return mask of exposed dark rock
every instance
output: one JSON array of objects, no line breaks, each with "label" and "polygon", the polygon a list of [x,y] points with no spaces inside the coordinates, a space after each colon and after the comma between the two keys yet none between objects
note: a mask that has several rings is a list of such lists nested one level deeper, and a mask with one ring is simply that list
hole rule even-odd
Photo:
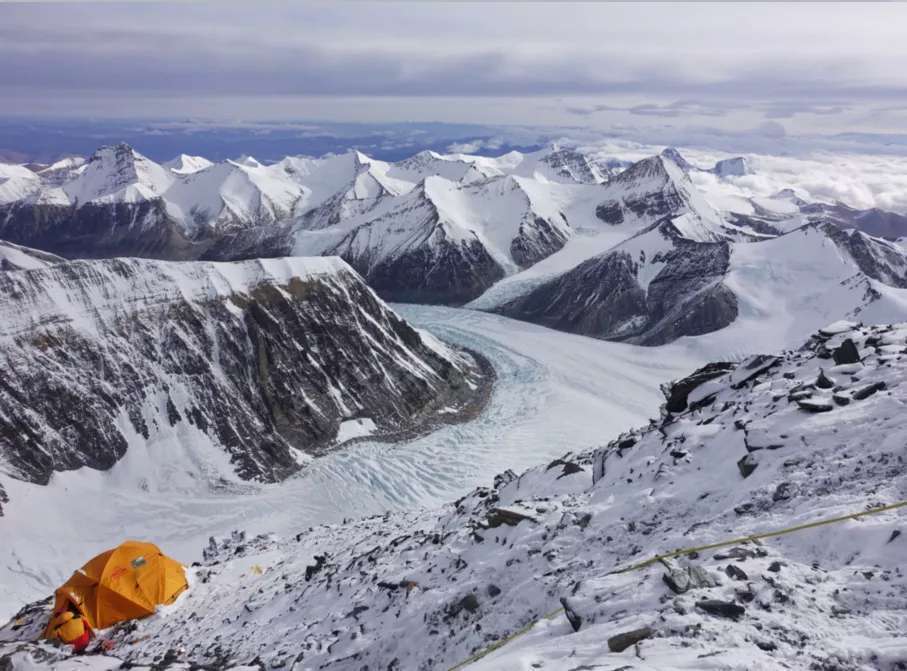
[{"label": "exposed dark rock", "polygon": [[650,626],[622,633],[609,638],[607,642],[609,650],[614,653],[619,653],[647,638],[651,638],[655,632]]},{"label": "exposed dark rock", "polygon": [[696,602],[696,607],[710,614],[721,617],[737,620],[745,614],[745,608],[735,603],[714,599],[707,599]]},{"label": "exposed dark rock", "polygon": [[486,523],[489,528],[495,528],[502,525],[515,526],[523,521],[537,522],[536,518],[528,513],[508,508],[494,508],[488,514],[486,518]]},{"label": "exposed dark rock", "polygon": [[822,389],[832,389],[835,385],[835,381],[827,376],[824,370],[820,368],[820,371],[815,384],[816,387]]},{"label": "exposed dark rock", "polygon": [[735,364],[728,362],[715,362],[698,369],[685,378],[663,385],[662,391],[666,398],[665,408],[668,412],[677,413],[682,412],[688,408],[687,400],[690,392],[707,381],[717,378],[734,369]]},{"label": "exposed dark rock", "polygon": [[305,580],[308,582],[317,574],[321,571],[325,564],[327,559],[326,555],[316,555],[314,558],[316,564],[307,566],[305,572]]},{"label": "exposed dark rock", "polygon": [[565,614],[571,626],[575,632],[579,631],[583,623],[583,618],[574,607],[572,601],[569,597],[561,597],[560,601],[564,609]]},{"label": "exposed dark rock", "polygon": [[907,288],[907,267],[902,250],[890,242],[871,237],[859,231],[853,230],[845,230],[831,223],[823,223],[820,227],[836,244],[850,254],[862,272],[869,277],[895,287]]},{"label": "exposed dark rock", "polygon": [[[416,247],[399,255],[384,259],[372,266],[369,251],[361,255],[351,250],[355,247],[355,238],[343,242],[347,247],[339,247],[334,251],[361,273],[372,287],[384,298],[395,301],[434,304],[463,304],[477,297],[495,282],[504,277],[504,271],[478,240],[463,242],[440,241],[431,246],[427,244]],[[349,235],[368,234],[357,230]]]},{"label": "exposed dark rock", "polygon": [[[334,394],[342,389],[347,407],[357,408],[389,436],[436,422],[434,409],[476,398],[467,383],[468,367],[461,370],[424,343],[418,333],[381,303],[353,271],[338,266],[336,274],[306,276],[299,260],[300,273],[285,280],[270,279],[264,262],[245,262],[232,269],[236,275],[253,278],[245,291],[213,291],[219,270],[206,264],[171,264],[133,259],[62,263],[26,273],[0,273],[2,369],[16,375],[0,373],[0,456],[19,478],[45,484],[53,472],[84,467],[106,470],[125,454],[128,442],[121,425],[125,420],[142,440],[152,440],[188,421],[226,451],[237,473],[243,478],[277,482],[300,469],[298,450],[314,454],[331,447],[346,413]],[[23,329],[15,314],[43,315],[41,329]],[[116,310],[102,303],[85,304],[85,296],[117,296]],[[81,328],[67,317],[78,312],[92,328]],[[433,372],[429,376],[416,372],[415,362]],[[200,287],[196,296],[180,284]],[[272,261],[277,269],[295,261]]]},{"label": "exposed dark rock", "polygon": [[554,226],[548,221],[541,217],[532,217],[530,221],[524,221],[520,226],[518,234],[511,243],[510,252],[513,259],[521,268],[527,268],[549,256],[563,247],[567,240],[567,236],[561,228]]},{"label": "exposed dark rock", "polygon": [[861,359],[857,348],[853,340],[849,338],[844,340],[840,346],[833,350],[833,358],[836,365],[859,363]]},{"label": "exposed dark rock", "polygon": [[744,561],[752,558],[764,556],[765,551],[759,547],[753,548],[742,546],[735,546],[727,550],[715,554],[713,558],[719,561],[729,559],[733,559],[739,561]]},{"label": "exposed dark rock", "polygon": [[756,469],[758,465],[758,462],[752,454],[748,454],[736,462],[743,479],[749,477]]},{"label": "exposed dark rock", "polygon": [[728,564],[725,569],[725,572],[731,579],[739,581],[742,580],[748,580],[748,576],[745,571],[733,564]]},{"label": "exposed dark rock", "polygon": [[[637,280],[638,264],[628,253],[619,249],[585,261],[573,269],[536,287],[526,294],[495,309],[498,313],[570,332],[644,345],[661,345],[685,335],[698,335],[715,331],[731,323],[737,316],[736,296],[721,283],[729,264],[729,246],[725,243],[701,243],[677,238],[673,240],[674,248],[660,255],[658,259],[664,265],[645,290]],[[655,230],[650,234],[673,238],[676,234],[666,228]]]},{"label": "exposed dark rock", "polygon": [[480,605],[478,598],[475,594],[470,593],[449,605],[446,610],[450,617],[455,617],[465,611],[469,613],[472,613],[478,610]]},{"label": "exposed dark rock", "polygon": [[293,243],[291,225],[272,222],[250,222],[242,228],[205,226],[197,227],[190,235],[184,226],[171,218],[162,198],[131,203],[84,203],[77,207],[25,202],[19,202],[0,206],[0,237],[16,243],[44,250],[68,258],[101,258],[133,256],[170,260],[238,260],[251,258],[284,256],[291,252]]},{"label": "exposed dark rock", "polygon": [[737,366],[732,377],[732,388],[739,389],[765,372],[776,365],[781,361],[780,357],[772,355],[754,355]]},{"label": "exposed dark rock", "polygon": [[517,479],[518,477],[512,469],[508,469],[502,473],[498,474],[494,477],[493,485],[494,489],[499,489],[505,485]]},{"label": "exposed dark rock", "polygon": [[574,474],[579,473],[584,471],[584,469],[574,462],[565,461],[561,459],[557,459],[549,464],[546,469],[546,471],[560,467],[561,469],[558,479]]},{"label": "exposed dark rock", "polygon": [[792,485],[788,482],[781,482],[776,488],[773,494],[773,501],[777,502],[790,499],[792,495]]},{"label": "exposed dark rock", "polygon": [[851,391],[851,397],[855,400],[863,400],[886,388],[886,383],[883,381],[878,381],[873,383],[867,384],[856,388]]}]

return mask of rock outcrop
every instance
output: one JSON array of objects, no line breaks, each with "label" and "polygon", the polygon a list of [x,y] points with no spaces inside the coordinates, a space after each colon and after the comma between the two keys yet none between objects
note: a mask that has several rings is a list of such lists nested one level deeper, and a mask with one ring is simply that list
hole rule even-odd
[{"label": "rock outcrop", "polygon": [[295,472],[311,457],[343,441],[343,422],[362,420],[379,436],[398,436],[463,416],[480,407],[491,373],[480,361],[413,329],[381,302],[354,271],[340,260],[288,258],[226,264],[196,263],[179,264],[133,259],[65,262],[41,269],[0,273],[0,463],[7,475],[44,484],[55,471],[84,467],[107,470],[136,446],[171,444],[199,455],[224,451],[232,469],[241,478],[275,482]]}]

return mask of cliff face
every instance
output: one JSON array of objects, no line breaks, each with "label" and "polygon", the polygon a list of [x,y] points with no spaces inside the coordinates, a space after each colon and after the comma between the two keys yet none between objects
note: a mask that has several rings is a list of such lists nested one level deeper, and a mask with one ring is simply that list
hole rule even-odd
[{"label": "cliff face", "polygon": [[170,440],[186,445],[211,445],[226,452],[234,472],[242,478],[275,482],[293,473],[311,456],[347,439],[341,424],[358,420],[377,434],[396,434],[428,425],[478,403],[476,391],[487,379],[471,355],[453,350],[410,327],[377,298],[356,273],[341,260],[288,258],[234,263],[168,263],[134,259],[68,262],[41,269],[0,273],[0,463],[11,476],[45,484],[53,472],[86,466],[107,470],[132,447]]}]

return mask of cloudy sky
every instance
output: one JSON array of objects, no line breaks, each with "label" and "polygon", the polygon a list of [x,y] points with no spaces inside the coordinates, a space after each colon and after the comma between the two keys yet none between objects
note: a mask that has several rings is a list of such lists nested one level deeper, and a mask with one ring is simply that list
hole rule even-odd
[{"label": "cloudy sky", "polygon": [[317,119],[370,122],[437,121],[464,123],[577,125],[591,128],[749,130],[774,138],[787,133],[900,133],[907,125],[907,4],[723,4],[415,3],[265,3],[250,3],[64,3],[0,4],[0,114],[25,116],[194,117],[224,120]]}]

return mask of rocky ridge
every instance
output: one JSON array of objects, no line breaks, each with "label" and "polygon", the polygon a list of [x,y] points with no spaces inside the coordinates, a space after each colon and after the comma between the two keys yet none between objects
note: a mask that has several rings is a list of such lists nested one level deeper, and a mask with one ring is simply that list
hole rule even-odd
[{"label": "rocky ridge", "polygon": [[46,484],[54,472],[84,467],[109,469],[132,449],[156,448],[162,461],[186,459],[186,468],[209,480],[244,478],[272,482],[298,471],[313,456],[342,442],[354,423],[377,436],[392,436],[473,415],[483,404],[493,373],[478,357],[446,346],[428,334],[413,329],[382,303],[350,267],[337,258],[289,258],[230,263],[172,263],[135,259],[63,262],[48,266],[0,273],[0,340],[3,344],[0,384],[0,462],[4,475]]}]

